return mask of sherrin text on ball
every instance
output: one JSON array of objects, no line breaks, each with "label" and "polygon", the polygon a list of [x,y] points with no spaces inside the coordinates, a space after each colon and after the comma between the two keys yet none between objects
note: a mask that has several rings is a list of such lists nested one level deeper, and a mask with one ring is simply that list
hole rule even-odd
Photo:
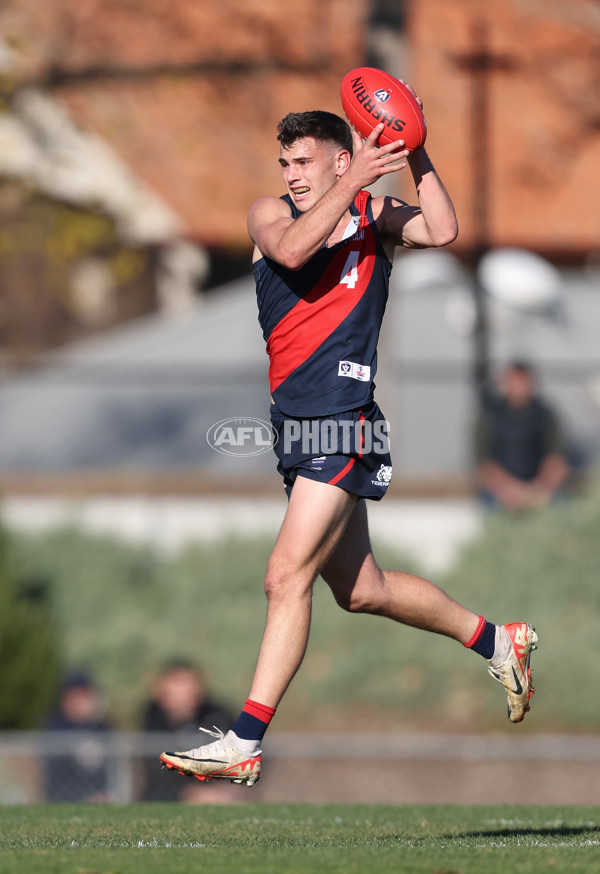
[{"label": "sherrin text on ball", "polygon": [[379,123],[383,123],[385,127],[379,139],[380,146],[403,139],[407,149],[413,151],[423,146],[426,138],[427,130],[423,113],[418,101],[406,85],[385,71],[369,67],[361,67],[352,70],[345,75],[342,81],[340,94],[342,106],[350,123],[365,139]]}]

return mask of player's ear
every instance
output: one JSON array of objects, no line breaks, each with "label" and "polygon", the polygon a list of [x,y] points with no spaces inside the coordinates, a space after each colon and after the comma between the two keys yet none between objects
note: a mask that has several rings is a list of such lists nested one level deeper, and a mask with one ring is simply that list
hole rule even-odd
[{"label": "player's ear", "polygon": [[351,161],[352,157],[349,151],[344,149],[338,152],[336,156],[336,173],[339,178],[347,171],[350,166]]}]

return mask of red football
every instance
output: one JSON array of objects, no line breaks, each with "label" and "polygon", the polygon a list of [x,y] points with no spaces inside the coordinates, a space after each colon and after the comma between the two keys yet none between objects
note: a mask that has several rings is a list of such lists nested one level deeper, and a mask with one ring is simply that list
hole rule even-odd
[{"label": "red football", "polygon": [[366,139],[377,124],[383,122],[386,126],[379,139],[379,144],[383,145],[403,139],[407,149],[414,151],[424,144],[427,132],[425,120],[420,106],[416,99],[406,86],[393,76],[384,71],[368,67],[361,67],[352,70],[345,75],[342,81],[340,95],[343,108],[350,124]]}]

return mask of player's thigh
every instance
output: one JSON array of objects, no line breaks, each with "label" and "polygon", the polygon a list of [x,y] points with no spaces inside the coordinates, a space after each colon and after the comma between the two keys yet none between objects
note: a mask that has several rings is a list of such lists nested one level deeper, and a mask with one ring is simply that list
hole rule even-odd
[{"label": "player's thigh", "polygon": [[287,510],[269,562],[270,573],[302,574],[314,580],[331,557],[343,536],[346,527],[352,515],[357,500],[355,496],[336,486],[298,476],[292,489]]},{"label": "player's thigh", "polygon": [[330,588],[337,602],[346,609],[363,609],[371,606],[377,599],[377,593],[382,584],[382,576],[373,554],[369,537],[366,502],[360,500],[355,507],[351,517],[335,550],[321,572],[323,578]]}]

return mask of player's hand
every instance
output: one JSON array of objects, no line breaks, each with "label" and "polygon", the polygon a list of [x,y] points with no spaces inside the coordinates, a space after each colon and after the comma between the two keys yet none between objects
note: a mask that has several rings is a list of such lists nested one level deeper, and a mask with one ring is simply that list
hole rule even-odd
[{"label": "player's hand", "polygon": [[416,100],[422,111],[423,109],[423,103],[420,97],[416,93],[412,86],[404,80],[400,79],[399,80],[410,92]]},{"label": "player's hand", "polygon": [[349,172],[359,180],[362,187],[369,185],[383,176],[403,169],[407,164],[402,160],[408,156],[409,152],[406,148],[403,140],[380,146],[378,144],[379,137],[386,127],[381,122],[373,130],[367,139],[363,141],[362,136],[353,128],[354,154]]},{"label": "player's hand", "polygon": [[[416,93],[413,87],[403,79],[398,80],[406,87],[416,100],[420,107],[423,112],[423,103],[420,97]],[[410,157],[418,161],[425,155],[425,148],[421,146],[421,148],[412,153],[411,153]]]}]

